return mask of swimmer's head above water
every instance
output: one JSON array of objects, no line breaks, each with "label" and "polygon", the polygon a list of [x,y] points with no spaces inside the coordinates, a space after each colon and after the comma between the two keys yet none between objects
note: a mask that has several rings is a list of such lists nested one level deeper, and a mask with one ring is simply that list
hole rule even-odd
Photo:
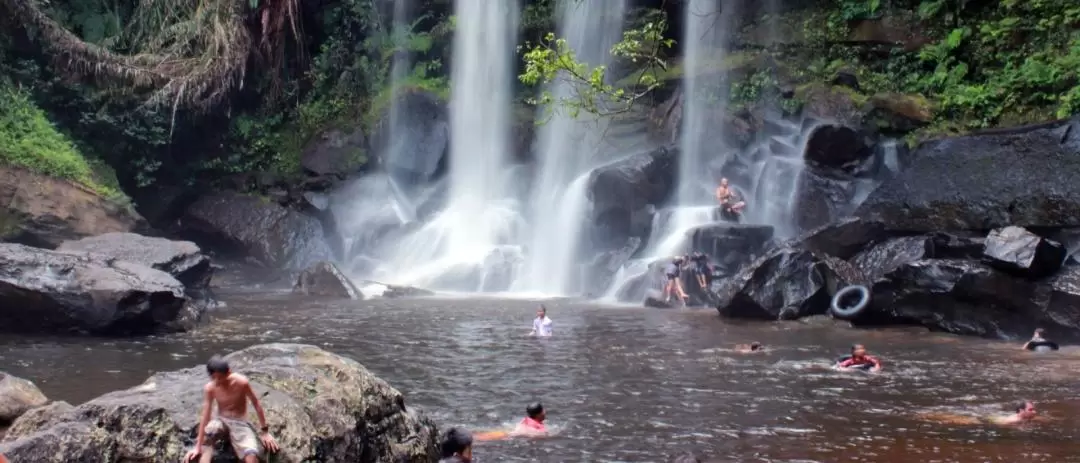
[{"label": "swimmer's head above water", "polygon": [[1037,411],[1033,403],[1029,401],[1023,401],[1017,403],[1014,408],[1017,418],[1021,420],[1028,420],[1033,419],[1037,415]]},{"label": "swimmer's head above water", "polygon": [[527,406],[526,411],[527,416],[532,419],[538,422],[543,422],[546,418],[546,412],[541,402],[537,402]]},{"label": "swimmer's head above water", "polygon": [[472,449],[473,437],[467,430],[459,428],[449,428],[443,435],[440,444],[441,459],[451,459],[455,458],[467,462],[471,460],[472,456]]}]

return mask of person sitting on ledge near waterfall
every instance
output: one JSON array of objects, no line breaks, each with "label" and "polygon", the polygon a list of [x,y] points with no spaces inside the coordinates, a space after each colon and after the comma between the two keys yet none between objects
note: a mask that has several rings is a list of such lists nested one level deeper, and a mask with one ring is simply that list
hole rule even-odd
[{"label": "person sitting on ledge near waterfall", "polygon": [[[245,463],[257,463],[264,447],[267,452],[274,453],[278,451],[277,443],[269,432],[264,411],[246,376],[231,372],[230,366],[223,358],[216,356],[207,361],[206,369],[212,380],[204,386],[204,398],[197,435],[196,447],[188,452],[185,461],[191,461],[200,456],[200,463],[209,463],[213,460],[214,444],[221,439],[228,438],[238,458]],[[250,400],[260,423],[259,433],[247,420],[247,403]],[[216,402],[218,417],[211,422],[212,409]]]},{"label": "person sitting on ledge near waterfall", "polygon": [[552,320],[546,316],[546,307],[542,304],[537,312],[537,317],[534,319],[532,331],[528,334],[531,336],[546,337],[552,336]]},{"label": "person sitting on ledge near waterfall", "polygon": [[469,463],[472,458],[472,450],[473,438],[471,434],[466,430],[458,428],[449,428],[443,435],[440,445],[440,458],[439,463]]},{"label": "person sitting on ledge near waterfall", "polygon": [[684,263],[682,257],[675,257],[665,268],[666,283],[664,289],[665,302],[670,302],[672,294],[676,296],[682,301],[686,302],[689,298],[685,293],[682,287],[680,276],[681,270]]},{"label": "person sitting on ledge near waterfall", "polygon": [[716,197],[725,213],[733,214],[737,216],[741,214],[746,205],[744,201],[740,201],[736,193],[730,186],[727,178],[721,178],[720,183],[716,190]]}]

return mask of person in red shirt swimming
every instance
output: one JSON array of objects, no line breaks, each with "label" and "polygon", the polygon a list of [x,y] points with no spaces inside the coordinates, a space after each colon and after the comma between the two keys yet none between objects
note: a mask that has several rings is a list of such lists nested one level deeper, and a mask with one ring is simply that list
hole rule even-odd
[{"label": "person in red shirt swimming", "polygon": [[860,344],[856,344],[852,346],[852,351],[851,355],[839,361],[837,367],[841,369],[862,369],[870,371],[880,371],[882,367],[881,362],[876,358],[867,354],[865,346]]},{"label": "person in red shirt swimming", "polygon": [[546,413],[542,404],[538,402],[527,406],[526,410],[527,415],[516,427],[511,433],[511,435],[524,436],[538,436],[547,434],[547,430],[544,421],[546,418]]}]

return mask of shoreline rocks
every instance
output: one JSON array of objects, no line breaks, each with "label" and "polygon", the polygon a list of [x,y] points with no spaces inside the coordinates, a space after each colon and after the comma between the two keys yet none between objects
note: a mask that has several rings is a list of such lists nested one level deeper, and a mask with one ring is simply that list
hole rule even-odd
[{"label": "shoreline rocks", "polygon": [[[379,461],[434,461],[438,456],[436,425],[423,413],[407,408],[402,394],[355,361],[309,345],[291,344],[254,345],[226,356],[234,371],[248,376],[266,412],[268,424],[282,450],[276,456],[277,461]],[[59,402],[27,412],[15,422],[0,445],[0,451],[14,461],[54,462],[83,461],[178,461],[194,443],[206,377],[204,366],[155,374],[140,386],[106,394],[76,407]],[[221,458],[214,461],[237,461],[233,458]]]},{"label": "shoreline rocks", "polygon": [[47,397],[30,381],[0,371],[0,428],[10,426],[16,419],[32,409],[45,405],[48,401]]},{"label": "shoreline rocks", "polygon": [[82,333],[100,335],[133,335],[181,331],[193,328],[202,314],[203,309],[189,302],[183,285],[169,274],[146,266],[99,254],[58,252],[16,244],[0,243],[0,329],[11,332],[30,333]]}]

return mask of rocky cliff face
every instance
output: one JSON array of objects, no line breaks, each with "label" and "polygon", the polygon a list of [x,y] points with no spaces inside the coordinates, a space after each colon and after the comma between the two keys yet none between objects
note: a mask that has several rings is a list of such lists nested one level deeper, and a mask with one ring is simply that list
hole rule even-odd
[{"label": "rocky cliff face", "polygon": [[143,219],[133,211],[115,204],[77,184],[64,180],[33,173],[19,168],[0,166],[0,241],[14,242],[46,248],[55,248],[65,241],[104,233],[131,231],[143,225]]}]

